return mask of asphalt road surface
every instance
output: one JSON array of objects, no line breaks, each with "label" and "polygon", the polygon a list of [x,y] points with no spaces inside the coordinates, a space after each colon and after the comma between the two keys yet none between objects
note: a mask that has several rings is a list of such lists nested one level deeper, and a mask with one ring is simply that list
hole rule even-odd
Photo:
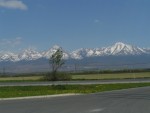
[{"label": "asphalt road surface", "polygon": [[73,85],[78,84],[82,85],[80,84],[107,84],[122,83],[137,83],[150,82],[150,79],[148,78],[144,78],[146,79],[129,79],[113,80],[93,80],[77,81],[62,81],[50,82],[52,81],[46,82],[0,82],[0,87],[5,86],[40,86],[55,85],[62,85],[71,84]]},{"label": "asphalt road surface", "polygon": [[107,92],[101,93],[91,94],[85,95],[69,96],[61,97],[47,98],[35,99],[15,100],[0,101],[0,113],[150,113],[150,87],[146,87],[142,88],[136,88],[124,90]]}]

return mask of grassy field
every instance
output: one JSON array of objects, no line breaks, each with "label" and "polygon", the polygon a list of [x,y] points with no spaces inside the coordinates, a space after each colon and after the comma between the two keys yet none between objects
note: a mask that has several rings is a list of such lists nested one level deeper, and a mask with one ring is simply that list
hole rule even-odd
[{"label": "grassy field", "polygon": [[107,91],[123,89],[139,87],[150,86],[150,83],[129,83],[127,84],[109,84],[93,85],[64,85],[48,86],[18,86],[4,87],[0,87],[0,98],[4,98],[17,97],[22,97],[33,96],[46,95],[59,94],[76,93],[94,93],[98,92]]},{"label": "grassy field", "polygon": [[[107,79],[122,79],[137,78],[150,78],[150,72],[141,72],[139,73],[121,73],[113,74],[115,73],[111,74],[87,74],[83,75],[85,74],[81,75],[83,74],[79,75],[72,75],[72,80],[92,80]],[[18,77],[0,77],[0,82],[15,81],[42,81],[43,76],[26,76],[28,77],[24,76],[20,77],[22,76]]]},{"label": "grassy field", "polygon": [[44,76],[29,76],[25,77],[27,76],[21,76],[23,77],[20,76],[18,77],[0,77],[0,82],[14,81],[19,81],[17,82],[22,81],[41,81],[43,77]]},{"label": "grassy field", "polygon": [[150,72],[142,72],[138,73],[124,73],[110,74],[94,74],[80,75],[74,75],[72,76],[73,80],[92,80],[107,79],[122,79],[137,78],[150,78]]}]

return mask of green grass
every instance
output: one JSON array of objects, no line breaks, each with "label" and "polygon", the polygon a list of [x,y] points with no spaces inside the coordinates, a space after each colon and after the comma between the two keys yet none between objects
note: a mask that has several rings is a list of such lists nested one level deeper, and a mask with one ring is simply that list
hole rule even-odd
[{"label": "green grass", "polygon": [[43,77],[44,76],[21,76],[17,77],[0,77],[0,82],[13,82],[11,81],[17,82],[30,81],[41,81]]},{"label": "green grass", "polygon": [[59,94],[74,93],[94,93],[98,92],[107,91],[123,89],[139,87],[150,86],[150,83],[128,83],[124,84],[126,83],[122,84],[109,84],[93,85],[64,85],[48,86],[18,86],[4,87],[0,87],[0,98],[3,98],[18,97],[34,96],[45,95]]},{"label": "green grass", "polygon": [[[109,79],[125,79],[140,78],[150,78],[150,72],[138,72],[140,73],[136,72],[138,73],[120,73],[104,74],[84,74],[70,75],[72,76],[72,80],[94,80]],[[40,75],[42,76],[26,76],[10,77],[0,77],[0,82],[14,82],[12,81],[16,82],[31,81],[43,81],[43,77],[45,76]]]},{"label": "green grass", "polygon": [[138,73],[139,72],[135,73],[118,73],[114,74],[116,73],[110,74],[93,74],[79,75],[73,75],[72,78],[74,80],[92,80],[107,79],[123,79],[138,78],[150,78],[150,72],[142,72]]}]

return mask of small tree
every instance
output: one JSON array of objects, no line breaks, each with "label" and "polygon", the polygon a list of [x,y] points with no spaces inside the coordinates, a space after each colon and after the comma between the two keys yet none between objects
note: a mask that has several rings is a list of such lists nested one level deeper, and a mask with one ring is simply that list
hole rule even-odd
[{"label": "small tree", "polygon": [[62,59],[63,55],[63,51],[61,49],[57,49],[57,51],[53,54],[52,55],[49,60],[49,62],[52,68],[52,74],[51,72],[52,76],[52,80],[56,81],[58,79],[57,74],[58,69],[64,64],[64,60]]}]

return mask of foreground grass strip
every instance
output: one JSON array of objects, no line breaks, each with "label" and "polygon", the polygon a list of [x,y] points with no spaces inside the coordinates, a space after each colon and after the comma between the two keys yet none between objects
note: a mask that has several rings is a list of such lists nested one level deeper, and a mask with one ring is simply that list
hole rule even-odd
[{"label": "foreground grass strip", "polygon": [[117,90],[121,89],[134,88],[139,87],[150,86],[150,83],[126,83],[122,84],[108,84],[92,85],[65,85],[43,86],[18,86],[4,87],[0,87],[0,98],[4,98],[19,97],[35,96],[44,95],[48,95],[59,94],[76,93],[93,93],[105,91]]}]

